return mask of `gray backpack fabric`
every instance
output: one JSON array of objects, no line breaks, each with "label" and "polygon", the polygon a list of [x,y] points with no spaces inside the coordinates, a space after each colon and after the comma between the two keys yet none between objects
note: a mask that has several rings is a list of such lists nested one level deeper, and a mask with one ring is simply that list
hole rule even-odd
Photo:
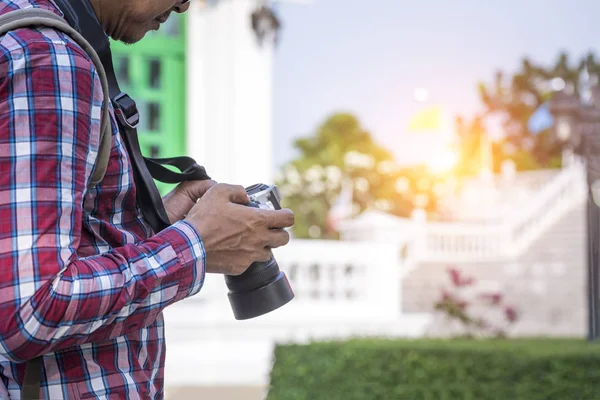
[{"label": "gray backpack fabric", "polygon": [[[50,27],[62,31],[75,41],[91,58],[101,81],[104,98],[100,131],[99,150],[88,189],[92,188],[102,181],[106,171],[110,154],[112,139],[112,134],[108,107],[110,102],[108,84],[105,71],[96,52],[88,42],[61,17],[50,11],[37,8],[28,8],[12,11],[0,17],[0,36],[17,29],[28,27]],[[42,368],[42,355],[27,362],[23,386],[21,392],[21,400],[39,399]]]},{"label": "gray backpack fabric", "polygon": [[104,98],[101,125],[98,156],[96,160],[95,167],[88,189],[97,185],[103,178],[105,174],[110,154],[112,138],[110,119],[108,108],[110,102],[108,84],[104,68],[97,54],[91,45],[61,17],[50,11],[37,8],[29,8],[13,11],[0,16],[0,37],[10,31],[26,27],[51,27],[63,32],[73,39],[91,58],[101,81]]}]

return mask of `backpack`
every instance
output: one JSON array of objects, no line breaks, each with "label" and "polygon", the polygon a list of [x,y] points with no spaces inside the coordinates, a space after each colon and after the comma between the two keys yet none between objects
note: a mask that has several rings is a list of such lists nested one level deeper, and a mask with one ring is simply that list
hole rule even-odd
[{"label": "backpack", "polygon": [[100,131],[99,148],[98,153],[90,182],[87,189],[91,189],[101,182],[105,174],[109,160],[112,140],[112,130],[110,120],[109,108],[110,101],[107,77],[103,66],[97,54],[91,45],[74,29],[62,18],[56,14],[48,10],[36,8],[29,8],[12,11],[0,16],[0,37],[10,31],[26,27],[32,27],[37,26],[54,28],[63,32],[75,41],[89,56],[93,62],[101,81],[104,98]]},{"label": "backpack", "polygon": [[[110,101],[108,83],[104,68],[97,54],[91,45],[61,17],[51,11],[37,8],[28,8],[9,12],[0,16],[0,37],[10,31],[26,27],[50,27],[62,31],[75,41],[91,58],[101,81],[104,98],[100,131],[99,148],[88,189],[92,188],[102,181],[106,171],[110,155],[112,139],[112,133],[109,110]],[[27,362],[21,395],[22,400],[39,399],[42,367],[42,355]]]}]

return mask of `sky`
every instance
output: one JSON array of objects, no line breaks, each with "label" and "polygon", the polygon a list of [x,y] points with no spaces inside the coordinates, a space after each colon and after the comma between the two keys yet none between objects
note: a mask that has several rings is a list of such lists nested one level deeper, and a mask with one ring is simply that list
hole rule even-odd
[{"label": "sky", "polygon": [[517,70],[524,55],[537,62],[550,63],[565,49],[574,59],[593,50],[600,55],[600,1],[596,0],[421,0],[417,1],[393,0],[313,0],[310,5],[278,4],[275,9],[282,21],[281,39],[274,56],[273,95],[274,164],[276,168],[296,156],[292,143],[295,138],[312,135],[326,118],[337,111],[354,113],[376,140],[394,153],[397,161],[402,164],[417,162],[427,150],[427,145],[405,132],[410,118],[425,105],[414,100],[414,88],[426,87],[430,95],[426,105],[440,105],[451,115],[471,116],[482,107],[477,94],[477,82],[491,82],[497,69],[510,73]]}]

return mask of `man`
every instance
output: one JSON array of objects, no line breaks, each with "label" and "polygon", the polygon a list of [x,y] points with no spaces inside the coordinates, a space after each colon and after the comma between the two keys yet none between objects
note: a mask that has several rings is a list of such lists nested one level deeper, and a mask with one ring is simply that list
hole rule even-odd
[{"label": "man", "polygon": [[[271,211],[247,207],[248,198],[242,187],[203,181],[182,183],[163,199],[172,225],[157,234],[143,218],[136,202],[136,189],[131,165],[111,107],[112,147],[106,175],[97,187],[87,190],[98,149],[103,95],[100,81],[90,57],[65,34],[50,28],[30,28],[11,31],[0,39],[0,399],[19,399],[26,362],[42,355],[40,399],[131,399],[162,398],[165,351],[162,309],[201,290],[206,272],[235,275],[243,272],[252,262],[269,260],[270,249],[287,244],[289,237],[282,228],[293,226],[293,213],[288,210]],[[174,0],[80,0],[89,3],[108,36],[132,44],[166,20],[171,12],[186,12],[188,5]],[[53,0],[0,0],[0,14],[31,6],[63,14]]]}]

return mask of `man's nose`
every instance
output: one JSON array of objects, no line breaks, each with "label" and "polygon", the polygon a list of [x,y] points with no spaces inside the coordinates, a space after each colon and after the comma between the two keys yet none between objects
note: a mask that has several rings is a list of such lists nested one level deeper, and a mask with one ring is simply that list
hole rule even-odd
[{"label": "man's nose", "polygon": [[188,0],[183,0],[179,2],[173,7],[173,8],[175,12],[179,13],[183,13],[187,11],[189,8],[190,1]]}]

